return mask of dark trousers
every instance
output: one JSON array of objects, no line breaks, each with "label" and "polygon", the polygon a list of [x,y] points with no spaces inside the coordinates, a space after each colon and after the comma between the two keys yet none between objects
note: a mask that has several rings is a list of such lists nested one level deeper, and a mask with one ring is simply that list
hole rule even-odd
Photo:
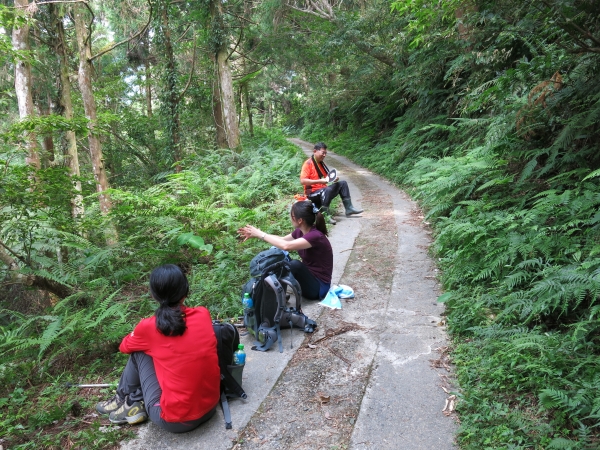
[{"label": "dark trousers", "polygon": [[308,198],[318,207],[329,207],[332,200],[339,194],[342,200],[350,199],[350,193],[348,185],[346,181],[341,180],[330,185],[314,193],[309,195]]},{"label": "dark trousers", "polygon": [[117,389],[118,395],[122,398],[129,396],[130,401],[144,401],[146,410],[151,421],[170,432],[179,433],[190,431],[207,421],[215,414],[216,407],[200,418],[192,421],[182,422],[167,422],[160,417],[161,413],[160,400],[162,394],[162,390],[158,382],[152,357],[142,352],[134,352],[130,356],[121,376]]},{"label": "dark trousers", "polygon": [[298,282],[302,290],[302,296],[308,299],[315,300],[323,298],[329,288],[325,289],[325,294],[321,295],[323,285],[309,270],[300,260],[293,260],[290,262],[291,272]]}]

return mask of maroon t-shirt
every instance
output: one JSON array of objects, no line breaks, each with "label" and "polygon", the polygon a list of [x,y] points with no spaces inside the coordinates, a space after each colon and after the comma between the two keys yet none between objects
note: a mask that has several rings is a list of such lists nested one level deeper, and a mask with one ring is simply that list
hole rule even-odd
[{"label": "maroon t-shirt", "polygon": [[292,237],[296,239],[303,238],[311,244],[311,248],[300,250],[298,252],[303,262],[312,274],[321,281],[327,284],[331,283],[333,267],[333,254],[331,245],[327,237],[314,227],[304,236],[299,227],[292,232]]}]

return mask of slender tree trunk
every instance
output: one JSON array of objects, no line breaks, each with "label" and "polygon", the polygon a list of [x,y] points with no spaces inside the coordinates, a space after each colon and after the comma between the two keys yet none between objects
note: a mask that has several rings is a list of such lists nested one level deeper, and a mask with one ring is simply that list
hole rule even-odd
[{"label": "slender tree trunk", "polygon": [[210,6],[211,15],[216,28],[213,31],[213,36],[217,37],[220,41],[215,44],[215,58],[216,78],[217,82],[222,121],[227,143],[226,147],[233,149],[239,148],[240,142],[240,135],[238,126],[234,92],[231,71],[228,60],[229,54],[227,44],[223,38],[224,30],[222,4],[220,0],[212,0]]},{"label": "slender tree trunk", "polygon": [[219,50],[216,57],[219,91],[223,118],[223,122],[226,134],[227,144],[227,148],[234,149],[239,147],[240,141],[239,130],[238,126],[233,85],[230,67],[227,60],[228,54],[227,47]]},{"label": "slender tree trunk", "polygon": [[89,121],[89,125],[88,142],[93,171],[96,183],[96,189],[99,194],[100,209],[103,214],[107,214],[110,210],[112,206],[110,197],[106,192],[109,188],[108,178],[104,165],[104,161],[102,153],[101,143],[95,132],[95,128],[97,119],[96,104],[92,88],[92,65],[89,59],[91,55],[91,50],[85,20],[85,7],[77,4],[74,8],[75,27],[79,52],[79,62],[78,81],[83,101],[85,113]]},{"label": "slender tree trunk", "polygon": [[213,116],[215,124],[216,132],[216,142],[218,148],[227,148],[227,137],[223,117],[221,102],[220,93],[218,85],[219,84],[216,78],[213,83]]},{"label": "slender tree trunk", "polygon": [[266,127],[268,128],[272,128],[273,122],[273,105],[271,100],[269,100],[267,106],[267,114],[266,116],[267,120]]},{"label": "slender tree trunk", "polygon": [[463,5],[455,10],[455,16],[457,20],[458,35],[460,39],[470,44],[466,48],[467,53],[472,50],[473,38],[473,33],[471,29],[465,24],[463,19],[470,13],[479,11],[477,5],[463,1]]},{"label": "slender tree trunk", "polygon": [[[51,4],[49,5],[56,31],[57,38],[55,44],[55,49],[59,59],[60,67],[60,101],[63,111],[64,117],[68,120],[73,119],[73,108],[71,94],[71,86],[69,78],[69,58],[66,37],[62,17],[58,16],[57,6]],[[66,152],[66,157],[71,176],[79,178],[80,174],[76,136],[74,131],[66,131],[66,138],[67,143]],[[77,179],[74,183],[74,187],[77,193],[72,200],[72,214],[74,218],[83,217],[84,211],[81,180]]]},{"label": "slender tree trunk", "polygon": [[248,124],[249,128],[249,133],[251,137],[254,137],[253,123],[253,119],[250,101],[248,83],[244,83],[242,88],[243,92],[244,103],[247,111]]},{"label": "slender tree trunk", "polygon": [[[176,84],[177,74],[176,65],[173,50],[168,13],[168,5],[162,5],[161,22],[162,34],[166,63],[166,87],[167,91],[165,95],[167,114],[167,121],[169,121],[170,144],[172,148],[172,154],[175,163],[179,162],[182,158],[180,144],[180,128],[179,105],[179,95]],[[176,168],[177,172],[181,171],[181,167],[177,163]]]},{"label": "slender tree trunk", "polygon": [[[54,142],[52,133],[44,133],[42,137],[42,147],[43,151],[41,157],[43,167],[48,167],[54,165],[55,161]],[[46,100],[46,104],[44,108],[42,105],[43,103],[41,101],[37,103],[38,113],[39,116],[49,116],[51,113],[52,103],[52,99],[48,93]]]},{"label": "slender tree trunk", "polygon": [[[31,85],[31,65],[25,60],[18,59],[15,63],[15,91],[17,99],[20,118],[23,119],[34,115],[34,110]],[[39,170],[41,166],[38,149],[37,136],[32,132],[26,133],[27,149],[26,163]],[[13,48],[18,51],[24,51],[29,50],[29,26],[26,23],[19,28],[13,28],[12,39]],[[14,4],[16,8],[22,9],[26,8],[29,4],[28,0],[15,0]]]},{"label": "slender tree trunk", "polygon": [[243,116],[244,112],[243,95],[242,88],[241,84],[238,88],[236,95],[236,106],[238,112],[239,110],[239,114],[237,115],[237,119],[238,129],[241,129],[241,123]]},{"label": "slender tree trunk", "polygon": [[152,89],[151,74],[150,67],[148,59],[146,59],[145,64],[145,89],[146,97],[147,113],[147,117],[153,117],[152,98]]}]

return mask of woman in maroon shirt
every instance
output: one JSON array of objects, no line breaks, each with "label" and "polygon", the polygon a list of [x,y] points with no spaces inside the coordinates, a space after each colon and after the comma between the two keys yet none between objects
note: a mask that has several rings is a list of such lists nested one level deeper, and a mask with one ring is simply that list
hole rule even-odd
[{"label": "woman in maroon shirt", "polygon": [[331,245],[327,237],[327,230],[323,216],[310,201],[301,201],[295,203],[292,207],[290,215],[291,221],[295,229],[292,233],[282,237],[268,234],[250,225],[240,228],[237,232],[246,240],[250,238],[259,238],[272,245],[286,251],[297,251],[303,261],[294,260],[290,263],[293,274],[301,286],[303,298],[312,299],[323,299],[330,288],[333,268],[333,254]]},{"label": "woman in maroon shirt", "polygon": [[141,320],[132,332],[123,339],[120,345],[120,352],[131,354],[119,381],[116,396],[96,405],[97,412],[109,415],[109,421],[117,424],[145,422],[149,416],[152,421],[168,431],[178,433],[192,430],[213,416],[220,396],[220,375],[215,336],[209,311],[203,307],[189,308],[183,304],[189,290],[188,281],[179,267],[171,264],[155,268],[150,277],[150,291],[153,298],[160,304],[153,317]]}]

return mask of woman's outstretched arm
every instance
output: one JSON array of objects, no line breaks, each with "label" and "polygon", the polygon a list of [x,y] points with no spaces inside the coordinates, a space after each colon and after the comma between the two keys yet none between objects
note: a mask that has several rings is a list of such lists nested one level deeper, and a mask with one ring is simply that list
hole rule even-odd
[{"label": "woman's outstretched arm", "polygon": [[268,234],[257,228],[250,225],[246,225],[238,230],[238,234],[244,237],[244,241],[253,238],[261,239],[266,242],[285,251],[294,251],[311,248],[312,246],[306,239],[302,238],[294,239],[290,234],[283,237]]}]

